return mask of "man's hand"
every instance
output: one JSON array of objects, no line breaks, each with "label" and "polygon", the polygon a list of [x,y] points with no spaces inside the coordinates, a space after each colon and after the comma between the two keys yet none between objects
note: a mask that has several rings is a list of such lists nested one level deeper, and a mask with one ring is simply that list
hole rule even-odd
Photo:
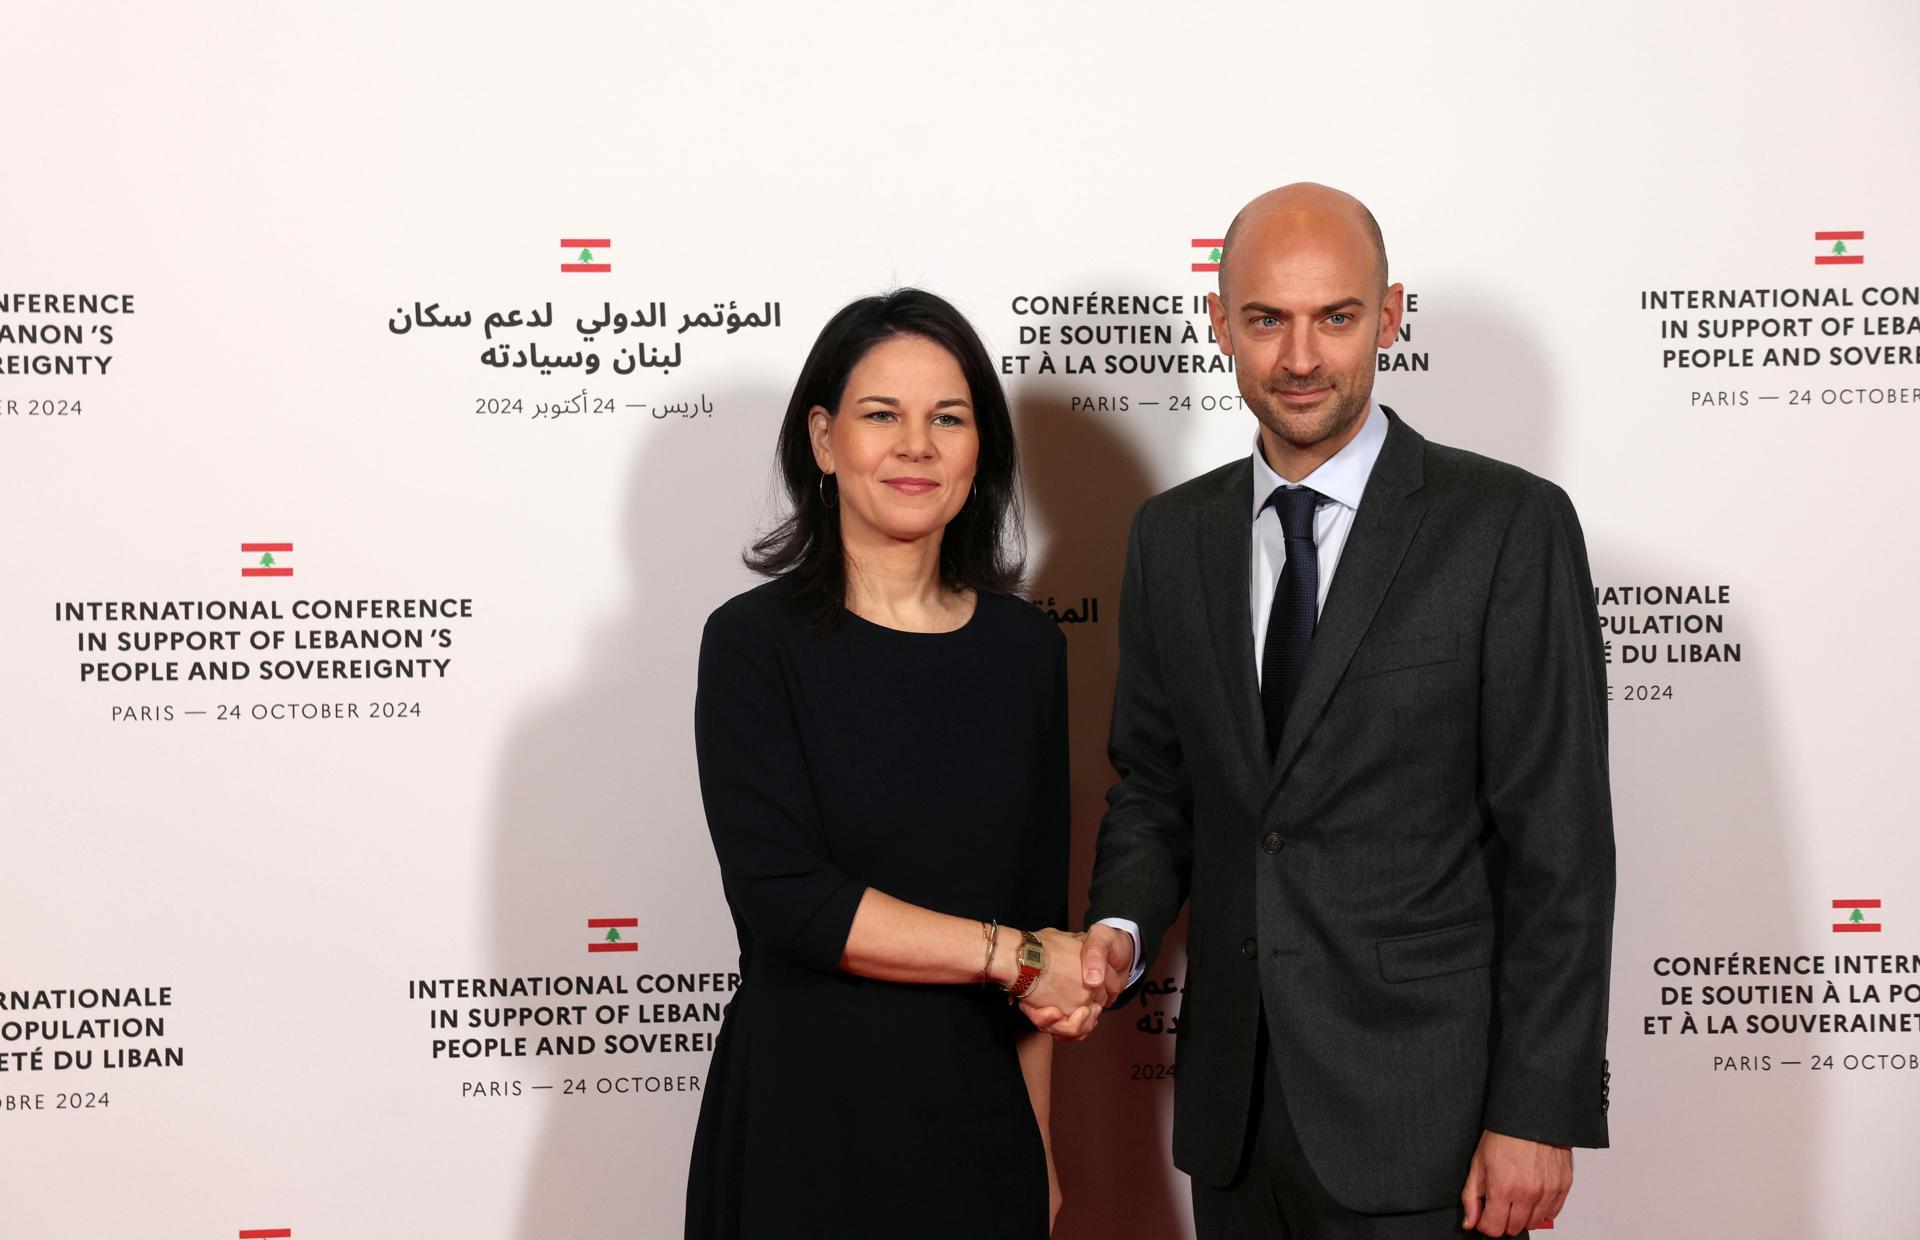
[{"label": "man's hand", "polygon": [[1524,1230],[1552,1222],[1564,1206],[1573,1181],[1573,1155],[1568,1147],[1536,1142],[1485,1131],[1475,1152],[1461,1199],[1464,1208],[1463,1231],[1477,1231],[1488,1237],[1516,1236]]},{"label": "man's hand", "polygon": [[1102,1007],[1110,1005],[1126,986],[1133,962],[1134,947],[1131,935],[1111,925],[1097,924],[1086,934],[1081,955],[1083,980],[1088,989],[1103,992]]}]

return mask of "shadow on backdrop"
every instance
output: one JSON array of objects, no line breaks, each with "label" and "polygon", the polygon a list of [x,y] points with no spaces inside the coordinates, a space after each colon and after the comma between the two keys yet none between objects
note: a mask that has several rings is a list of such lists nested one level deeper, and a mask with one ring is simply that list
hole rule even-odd
[{"label": "shadow on backdrop", "polygon": [[[574,673],[552,698],[527,710],[501,754],[493,825],[491,974],[506,976],[736,970],[738,955],[701,813],[691,733],[696,654],[705,617],[718,603],[754,582],[737,558],[765,504],[768,466],[785,393],[739,385],[708,389],[714,415],[702,423],[651,422],[641,428],[620,511],[626,592],[616,612],[598,626]],[[563,1097],[557,1089],[524,1099],[545,1113],[527,1157],[514,1235],[521,1240],[606,1240],[679,1234],[687,1162],[700,1095],[693,1091]],[[705,1076],[710,1051],[529,1060],[529,1081],[626,1076]],[[638,952],[587,955],[586,917],[637,916]],[[717,1023],[618,1026],[619,1033],[717,1031]],[[731,995],[661,995],[661,999],[725,1002]],[[555,941],[577,940],[576,955],[555,955]]]},{"label": "shadow on backdrop", "polygon": [[[1118,618],[1127,538],[1133,516],[1145,499],[1187,477],[1186,446],[1195,415],[1167,411],[1169,394],[1191,395],[1189,380],[1084,377],[1026,381],[1014,402],[1028,500],[1027,519],[1042,550],[1030,567],[1030,596],[1063,612],[1097,600],[1098,621],[1063,627],[1069,638],[1070,759],[1072,771],[1073,830],[1070,910],[1077,919],[1084,914],[1099,822],[1114,775],[1106,750],[1117,655]],[[1111,1240],[1115,1237],[1175,1238],[1191,1234],[1191,1212],[1184,1178],[1171,1165],[1172,1081],[1162,1074],[1174,1063],[1171,1030],[1151,1035],[1134,1027],[1149,1009],[1141,999],[1108,1013],[1090,1041],[1056,1047],[1053,1093],[1053,1136],[1065,1202],[1054,1234],[1060,1240]],[[1153,976],[1178,977],[1184,973],[1185,915],[1165,938]],[[1097,398],[1128,395],[1127,411],[1099,410]],[[1236,411],[1205,416],[1245,419],[1252,434],[1250,415]],[[1221,394],[1234,391],[1230,375],[1218,381]],[[1164,1004],[1170,1017],[1178,1012],[1177,1001]],[[1186,350],[1213,352],[1206,343]]]},{"label": "shadow on backdrop", "polygon": [[[1613,1073],[1610,1150],[1576,1155],[1576,1183],[1562,1230],[1577,1235],[1799,1236],[1817,1234],[1804,1170],[1819,1140],[1816,1111],[1798,1083],[1765,1089],[1711,1072],[1712,1057],[1779,1049],[1756,1043],[1643,1035],[1641,1018],[1659,1013],[1655,956],[1789,950],[1780,936],[1781,916],[1821,905],[1796,884],[1789,862],[1774,703],[1761,661],[1694,667],[1611,665],[1610,753],[1618,874],[1609,1050]],[[1708,549],[1678,530],[1655,546],[1616,532],[1632,526],[1569,483],[1575,465],[1562,438],[1564,386],[1525,325],[1465,298],[1443,315],[1427,310],[1434,371],[1427,376],[1381,376],[1378,395],[1430,439],[1514,463],[1566,485],[1582,520],[1595,586],[1718,584],[1725,576]],[[1659,443],[1624,443],[1647,423],[1632,415],[1621,417],[1623,443],[1609,449],[1606,470],[1617,475],[1660,453]],[[1672,700],[1621,701],[1626,685],[1675,684]],[[1727,638],[1739,641],[1742,611],[1736,605]],[[1676,1133],[1685,1133],[1685,1159],[1671,1158]],[[1666,640],[1607,634],[1617,653],[1622,642]]]}]

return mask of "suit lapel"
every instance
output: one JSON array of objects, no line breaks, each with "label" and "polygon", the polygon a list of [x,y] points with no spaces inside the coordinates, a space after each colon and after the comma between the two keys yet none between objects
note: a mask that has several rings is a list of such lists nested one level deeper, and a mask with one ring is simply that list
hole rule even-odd
[{"label": "suit lapel", "polygon": [[1250,458],[1224,472],[1196,526],[1196,555],[1202,578],[1202,601],[1213,643],[1216,666],[1221,669],[1225,711],[1247,771],[1264,771],[1267,764],[1257,677],[1254,668],[1249,598],[1250,584],[1252,464]]},{"label": "suit lapel", "polygon": [[[1336,566],[1327,599],[1316,627],[1301,685],[1290,712],[1271,769],[1268,801],[1275,795],[1343,675],[1379,607],[1427,510],[1426,498],[1421,494],[1425,440],[1382,406],[1389,420],[1388,434],[1367,483],[1351,529]],[[1242,612],[1246,610],[1246,586],[1242,584]],[[1251,671],[1250,637],[1246,661]]]}]

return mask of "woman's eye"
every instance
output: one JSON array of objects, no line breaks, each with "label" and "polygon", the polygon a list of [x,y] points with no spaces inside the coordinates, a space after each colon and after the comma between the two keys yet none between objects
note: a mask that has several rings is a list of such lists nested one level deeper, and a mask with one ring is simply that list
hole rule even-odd
[{"label": "woman's eye", "polygon": [[962,419],[956,415],[950,414],[938,414],[934,420],[936,425],[945,426],[959,426],[964,424]]},{"label": "woman's eye", "polygon": [[865,415],[868,419],[877,420],[886,420],[890,419],[894,416],[891,410],[874,410]]}]

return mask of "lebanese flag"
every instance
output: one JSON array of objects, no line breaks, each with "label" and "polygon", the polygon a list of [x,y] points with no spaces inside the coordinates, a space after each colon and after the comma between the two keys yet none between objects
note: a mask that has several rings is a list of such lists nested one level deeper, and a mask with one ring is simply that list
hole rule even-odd
[{"label": "lebanese flag", "polygon": [[611,264],[605,253],[611,246],[609,238],[563,239],[560,243],[566,258],[561,264],[560,269],[563,273],[602,273],[611,271]]},{"label": "lebanese flag", "polygon": [[1219,271],[1224,239],[1192,239],[1191,246],[1195,249],[1206,251],[1202,261],[1194,261],[1191,265],[1191,270],[1196,273],[1215,272]]},{"label": "lebanese flag", "polygon": [[1836,933],[1867,932],[1881,932],[1882,926],[1878,921],[1868,922],[1862,909],[1879,909],[1882,902],[1878,899],[1836,899],[1831,902],[1834,909],[1848,909],[1853,911],[1846,921],[1833,923],[1832,931]]},{"label": "lebanese flag", "polygon": [[639,920],[635,917],[587,918],[587,928],[606,932],[587,944],[587,949],[590,953],[613,952],[637,952],[638,943],[622,934],[621,930],[637,928]]},{"label": "lebanese flag", "polygon": [[291,577],[294,573],[294,569],[281,563],[277,557],[282,554],[290,553],[294,550],[292,542],[243,542],[240,547],[242,554],[252,557],[252,562],[240,570],[243,577]]},{"label": "lebanese flag", "polygon": [[1864,230],[1815,231],[1814,236],[1815,241],[1829,243],[1826,252],[1816,255],[1814,259],[1815,265],[1856,265],[1864,263],[1864,256],[1856,252],[1848,243],[1864,241]]}]

